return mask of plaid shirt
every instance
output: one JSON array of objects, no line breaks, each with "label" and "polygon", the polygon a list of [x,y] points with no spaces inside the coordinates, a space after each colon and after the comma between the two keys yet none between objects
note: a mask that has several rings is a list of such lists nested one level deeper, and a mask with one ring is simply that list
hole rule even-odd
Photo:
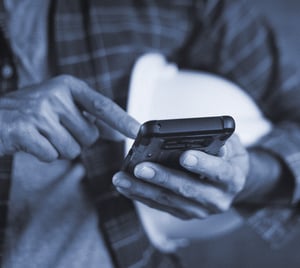
[{"label": "plaid shirt", "polygon": [[[53,74],[71,74],[86,81],[94,88],[112,99],[125,108],[127,99],[130,72],[135,61],[139,56],[147,52],[160,52],[184,69],[204,70],[221,75],[233,81],[246,91],[257,103],[266,117],[272,121],[274,125],[272,132],[258,142],[256,146],[277,155],[289,169],[295,181],[293,204],[297,204],[300,197],[300,132],[299,124],[300,118],[299,106],[300,84],[297,71],[283,62],[277,48],[272,31],[248,9],[243,6],[242,1],[228,0],[180,0],[166,1],[142,0],[135,2],[126,0],[118,1],[109,1],[61,0],[52,2],[50,13],[50,59]],[[111,252],[124,252],[123,257],[136,249],[143,248],[144,259],[140,256],[127,262],[136,264],[130,267],[146,267],[149,260],[156,254],[145,241],[132,247],[119,243],[135,233],[141,227],[136,220],[133,225],[134,211],[130,202],[126,201],[111,190],[111,175],[119,169],[122,158],[122,144],[100,141],[96,145],[82,153],[81,160],[88,170],[87,187],[95,198],[100,211],[102,228],[107,229],[107,239]],[[286,207],[273,205],[260,208],[249,219],[249,223],[266,239],[274,245],[280,243],[287,234],[291,234],[299,219],[297,208],[292,206]],[[6,186],[1,189],[1,210],[4,220],[6,212],[5,206],[9,188],[10,169],[9,158],[0,158],[0,179]],[[14,88],[14,79],[0,79],[1,91]],[[157,257],[158,262],[147,267],[166,267],[169,260]],[[116,263],[123,262],[116,253]],[[11,58],[6,56],[1,59],[1,63]],[[1,220],[1,229],[5,228],[5,221]],[[141,241],[144,235],[141,230]],[[115,202],[110,201],[115,198]]]}]

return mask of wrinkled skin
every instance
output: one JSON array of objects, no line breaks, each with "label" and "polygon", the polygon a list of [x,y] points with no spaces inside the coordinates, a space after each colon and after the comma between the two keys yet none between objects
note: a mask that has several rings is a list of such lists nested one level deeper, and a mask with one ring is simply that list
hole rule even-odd
[{"label": "wrinkled skin", "polygon": [[51,162],[58,158],[72,159],[79,155],[82,147],[91,145],[99,138],[99,126],[106,129],[104,132],[108,132],[107,129],[114,129],[125,135],[134,138],[137,131],[139,124],[117,105],[112,101],[89,87],[86,83],[78,79],[68,75],[62,75],[41,84],[12,92],[0,98],[0,156],[12,154],[19,151],[24,151],[32,154],[43,161]]},{"label": "wrinkled skin", "polygon": [[181,156],[180,160],[180,164],[190,172],[184,172],[168,168],[155,163],[145,162],[140,164],[135,167],[133,176],[124,172],[119,172],[114,176],[113,181],[119,192],[130,198],[140,201],[148,206],[168,212],[173,215],[183,219],[199,218],[202,219],[207,217],[212,214],[221,213],[227,211],[231,206],[235,198],[243,189],[249,169],[249,157],[248,153],[241,143],[237,136],[233,135],[221,149],[219,156],[213,156],[200,151],[192,150],[184,152]]}]

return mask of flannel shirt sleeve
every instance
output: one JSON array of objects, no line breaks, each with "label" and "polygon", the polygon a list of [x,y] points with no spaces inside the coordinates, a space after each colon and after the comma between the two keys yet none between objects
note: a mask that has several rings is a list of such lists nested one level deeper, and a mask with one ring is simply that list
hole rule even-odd
[{"label": "flannel shirt sleeve", "polygon": [[300,78],[299,71],[290,64],[285,62],[279,50],[272,30],[264,19],[256,15],[254,11],[245,6],[241,0],[211,0],[207,1],[198,1],[196,18],[193,24],[194,26],[193,35],[201,28],[204,33],[195,38],[190,39],[192,44],[188,48],[187,56],[183,58],[181,63],[185,68],[203,69],[223,76],[236,83],[250,95],[258,105],[265,117],[273,123],[273,129],[269,134],[258,141],[255,147],[264,149],[277,156],[290,172],[295,184],[292,199],[292,203],[285,206],[267,205],[257,208],[246,214],[248,223],[266,240],[273,246],[281,245],[285,241],[296,231],[300,220],[300,214],[297,207],[300,197],[300,108]]}]

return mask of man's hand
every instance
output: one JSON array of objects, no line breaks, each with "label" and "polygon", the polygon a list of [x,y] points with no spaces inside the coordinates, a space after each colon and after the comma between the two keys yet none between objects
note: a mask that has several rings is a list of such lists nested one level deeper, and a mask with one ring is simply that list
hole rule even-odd
[{"label": "man's hand", "polygon": [[226,143],[223,147],[219,156],[214,156],[198,151],[193,150],[184,152],[180,159],[180,164],[190,172],[185,172],[167,168],[155,163],[144,162],[136,166],[134,172],[135,177],[123,172],[118,173],[113,177],[113,182],[119,192],[130,198],[140,201],[151,207],[165,211],[183,219],[200,218],[205,218],[211,214],[224,212],[229,209],[233,201],[238,194],[244,187],[249,168],[249,159],[247,151],[240,142],[237,136],[233,135]]},{"label": "man's hand", "polygon": [[[81,152],[81,147],[90,145],[96,141],[99,136],[99,131],[96,125],[106,125],[116,130],[129,137],[134,138],[140,125],[114,102],[88,87],[87,83],[68,75],[62,75],[39,85],[10,93],[0,98],[0,155],[12,154],[18,151],[24,151],[32,154],[44,161],[52,161],[60,157],[70,159],[74,158]],[[88,120],[91,118],[95,120]]]}]

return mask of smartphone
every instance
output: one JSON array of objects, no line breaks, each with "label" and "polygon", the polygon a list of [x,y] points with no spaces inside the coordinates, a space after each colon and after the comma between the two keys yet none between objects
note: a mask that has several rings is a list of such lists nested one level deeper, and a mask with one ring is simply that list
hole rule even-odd
[{"label": "smartphone", "polygon": [[180,155],[187,150],[200,150],[213,155],[217,155],[220,149],[235,130],[235,121],[231,116],[223,115],[225,116],[208,117],[173,119],[148,121],[141,125],[140,129],[136,138],[123,163],[122,170],[133,174],[134,167],[141,162],[148,161],[159,163],[166,166],[177,169],[183,169],[179,162]]}]

